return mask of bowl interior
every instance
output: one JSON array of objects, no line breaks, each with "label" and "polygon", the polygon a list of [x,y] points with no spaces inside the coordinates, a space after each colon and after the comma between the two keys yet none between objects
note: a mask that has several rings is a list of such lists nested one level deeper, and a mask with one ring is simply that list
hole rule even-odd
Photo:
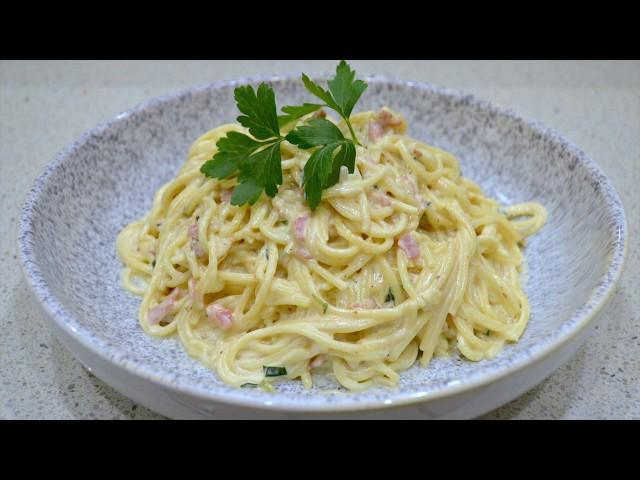
[{"label": "bowl interior", "polygon": [[[91,131],[65,150],[37,182],[28,203],[20,245],[29,261],[26,269],[40,296],[55,307],[59,318],[115,363],[133,365],[139,373],[152,372],[155,378],[204,395],[261,402],[266,398],[282,405],[304,405],[310,409],[329,403],[335,405],[363,402],[381,402],[428,394],[496,372],[504,372],[535,354],[537,349],[567,333],[593,304],[598,290],[613,280],[606,275],[614,251],[619,251],[621,214],[612,209],[611,185],[583,154],[550,131],[467,96],[427,86],[372,78],[358,108],[364,110],[388,106],[406,115],[411,136],[453,152],[460,160],[464,175],[478,182],[485,192],[504,203],[539,201],[549,210],[546,228],[530,239],[524,252],[530,269],[525,287],[532,306],[531,320],[520,342],[508,347],[495,359],[474,363],[454,357],[434,360],[429,369],[415,367],[402,374],[398,390],[377,389],[359,394],[343,394],[329,379],[318,377],[316,388],[308,392],[297,382],[279,384],[277,395],[226,387],[213,373],[186,355],[176,338],[159,340],[146,336],[136,322],[139,299],[120,288],[121,264],[115,252],[115,238],[122,227],[148,212],[155,191],[173,177],[186,157],[188,146],[203,132],[237,117],[232,84],[205,87],[150,102]],[[298,80],[276,79],[272,82],[279,105],[311,100]]]}]

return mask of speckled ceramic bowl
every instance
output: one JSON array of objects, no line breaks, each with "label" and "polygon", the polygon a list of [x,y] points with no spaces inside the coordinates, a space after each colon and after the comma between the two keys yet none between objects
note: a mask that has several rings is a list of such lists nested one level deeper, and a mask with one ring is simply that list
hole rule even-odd
[{"label": "speckled ceramic bowl", "polygon": [[[426,370],[416,366],[402,374],[398,389],[378,389],[356,394],[329,391],[323,383],[308,392],[297,382],[281,384],[274,395],[254,389],[237,389],[226,386],[211,372],[186,354],[176,339],[155,339],[144,334],[136,319],[140,300],[120,287],[121,265],[115,250],[115,237],[123,226],[147,213],[155,191],[174,176],[184,160],[190,144],[203,132],[237,117],[232,88],[242,83],[259,83],[255,78],[206,86],[149,101],[89,131],[59,154],[35,183],[25,202],[18,241],[25,275],[41,309],[62,342],[87,368],[125,395],[167,416],[181,418],[252,416],[273,418],[358,416],[365,417],[461,418],[479,415],[509,401],[541,381],[576,352],[595,323],[595,316],[611,295],[622,270],[626,235],[625,215],[619,197],[599,167],[580,150],[546,128],[464,94],[417,83],[373,77],[357,109],[365,110],[387,105],[407,116],[410,135],[453,152],[461,162],[464,174],[478,182],[488,194],[507,204],[535,199],[545,205],[549,213],[548,225],[529,241],[525,253],[530,268],[526,288],[532,307],[530,322],[520,342],[506,347],[496,359],[475,363],[456,358],[435,359]],[[311,100],[298,78],[270,78],[280,105]]]}]

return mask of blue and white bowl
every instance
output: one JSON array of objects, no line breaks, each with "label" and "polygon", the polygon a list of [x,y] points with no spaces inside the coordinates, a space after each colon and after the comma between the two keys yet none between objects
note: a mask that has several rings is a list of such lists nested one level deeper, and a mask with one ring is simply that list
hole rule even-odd
[{"label": "blue and white bowl", "polygon": [[189,145],[201,134],[218,125],[234,121],[237,114],[232,92],[236,85],[266,81],[274,87],[279,105],[311,101],[298,77],[256,78],[214,84],[151,100],[93,129],[62,151],[33,184],[23,209],[18,242],[25,277],[42,312],[63,344],[93,373],[125,395],[158,412],[174,418],[199,418],[258,417],[465,418],[480,415],[524,393],[569,359],[582,344],[596,322],[596,316],[611,295],[623,269],[627,231],[623,206],[611,183],[592,159],[559,135],[540,125],[462,93],[422,84],[379,77],[368,78],[369,86],[358,106],[360,110],[377,109],[385,105],[406,115],[411,136],[452,152],[460,160],[464,175],[479,183],[486,193],[506,204],[534,200],[548,208],[548,223],[541,232],[529,239],[525,252],[529,270],[525,289],[533,308],[529,324],[520,342],[506,347],[496,358],[476,363],[457,358],[434,359],[427,369],[416,366],[403,373],[397,389],[376,389],[356,394],[328,389],[321,378],[312,390],[305,390],[299,382],[279,383],[277,393],[232,388],[222,383],[215,374],[187,355],[176,338],[158,339],[145,335],[137,322],[139,299],[120,288],[121,264],[115,252],[115,238],[123,226],[147,213],[155,191],[174,176],[185,159]]}]

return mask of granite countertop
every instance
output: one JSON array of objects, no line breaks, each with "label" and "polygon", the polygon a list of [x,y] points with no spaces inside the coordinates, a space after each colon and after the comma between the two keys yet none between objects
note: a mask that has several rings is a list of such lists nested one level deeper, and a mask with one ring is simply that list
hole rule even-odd
[{"label": "granite countertop", "polygon": [[[0,257],[3,269],[0,286],[0,419],[54,418],[59,419],[150,419],[163,417],[127,399],[89,373],[63,347],[35,311],[20,271],[15,248],[19,211],[30,184],[56,153],[86,130],[147,99],[193,85],[257,74],[331,71],[335,61],[222,61],[218,62],[102,61],[1,61],[0,66]],[[423,81],[462,90],[514,110],[527,118],[541,121],[582,148],[601,165],[622,197],[630,227],[626,268],[616,293],[602,313],[601,323],[574,358],[536,388],[482,418],[551,419],[595,418],[640,419],[640,287],[640,250],[638,246],[640,211],[640,62],[546,62],[353,61],[359,75],[378,73],[410,80]]]}]

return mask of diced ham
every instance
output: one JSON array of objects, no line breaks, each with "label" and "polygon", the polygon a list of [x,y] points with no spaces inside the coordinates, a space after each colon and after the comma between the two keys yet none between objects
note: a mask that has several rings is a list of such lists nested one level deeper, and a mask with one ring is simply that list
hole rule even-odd
[{"label": "diced ham", "polygon": [[369,298],[361,302],[356,302],[351,304],[351,308],[356,309],[374,309],[379,307],[378,303],[373,299]]},{"label": "diced ham", "polygon": [[369,136],[372,141],[375,141],[382,137],[390,127],[398,126],[402,124],[402,119],[394,115],[388,110],[383,109],[379,112],[378,112],[374,121],[370,121],[368,130]]},{"label": "diced ham", "polygon": [[195,255],[198,257],[204,256],[205,252],[201,247],[199,241],[199,232],[198,223],[193,223],[195,224],[190,225],[188,229],[188,234],[191,239],[191,248]]},{"label": "diced ham", "polygon": [[412,153],[416,158],[420,158],[424,155],[417,149],[413,149]]},{"label": "diced ham", "polygon": [[402,251],[406,254],[409,259],[414,260],[418,259],[420,256],[420,250],[418,245],[412,234],[409,233],[402,236],[398,241],[398,245]]},{"label": "diced ham", "polygon": [[390,111],[383,109],[378,113],[378,121],[384,126],[382,127],[389,126],[396,126],[401,125],[402,121],[399,117],[394,116]]},{"label": "diced ham", "polygon": [[229,203],[233,193],[233,189],[223,189],[221,192],[220,197],[221,195],[221,201],[225,203]]},{"label": "diced ham", "polygon": [[327,115],[325,111],[323,109],[319,109],[313,113],[312,118],[325,118]]},{"label": "diced ham", "polygon": [[391,204],[391,200],[387,194],[376,189],[372,195],[372,199],[378,204],[382,206],[390,206]]},{"label": "diced ham", "polygon": [[383,206],[389,206],[391,205],[391,201],[390,198],[385,194],[383,194],[379,196],[379,203]]},{"label": "diced ham", "polygon": [[158,324],[167,316],[174,312],[175,303],[178,298],[180,294],[180,289],[176,288],[171,292],[171,294],[166,297],[164,301],[149,310],[147,319],[149,324],[154,325]]},{"label": "diced ham", "polygon": [[188,282],[188,289],[189,295],[193,306],[196,302],[196,289],[197,281],[195,278],[191,278]]},{"label": "diced ham", "polygon": [[382,125],[378,121],[374,121],[369,123],[368,128],[368,133],[370,140],[375,141],[379,140],[384,134],[384,130]]},{"label": "diced ham", "polygon": [[233,322],[233,315],[232,311],[226,308],[221,305],[214,303],[212,303],[207,306],[206,311],[207,315],[210,320],[214,321],[223,329],[227,329],[231,327]]},{"label": "diced ham", "polygon": [[314,259],[313,258],[313,257],[309,251],[302,247],[298,247],[295,252],[296,256],[303,259],[308,260]]},{"label": "diced ham", "polygon": [[321,366],[325,361],[325,356],[321,354],[320,354],[311,359],[309,363],[309,368],[315,368]]},{"label": "diced ham", "polygon": [[306,226],[309,218],[308,215],[303,215],[295,219],[293,227],[293,234],[295,239],[302,242],[305,238]]}]

